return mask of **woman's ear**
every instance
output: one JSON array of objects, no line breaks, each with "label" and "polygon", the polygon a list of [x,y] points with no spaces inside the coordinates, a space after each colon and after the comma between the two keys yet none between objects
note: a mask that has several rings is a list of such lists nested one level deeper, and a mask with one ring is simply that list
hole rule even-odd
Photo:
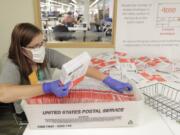
[{"label": "woman's ear", "polygon": [[33,57],[31,51],[26,49],[27,48],[22,47],[21,50],[23,54],[24,55],[28,58],[32,60]]}]

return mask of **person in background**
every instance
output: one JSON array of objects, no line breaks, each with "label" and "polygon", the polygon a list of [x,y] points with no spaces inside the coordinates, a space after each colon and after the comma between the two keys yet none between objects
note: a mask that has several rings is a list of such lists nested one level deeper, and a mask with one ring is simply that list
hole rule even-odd
[{"label": "person in background", "polygon": [[77,20],[77,24],[82,24],[83,20],[83,15],[78,15]]},{"label": "person in background", "polygon": [[96,28],[96,32],[101,32],[100,27],[100,19],[98,14],[95,14],[94,16],[94,20]]},{"label": "person in background", "polygon": [[[11,42],[8,54],[7,60],[3,66],[2,71],[0,75],[0,102],[8,103],[23,99],[25,99],[36,96],[45,94],[52,93],[59,97],[63,97],[68,95],[69,91],[70,81],[66,84],[61,84],[60,80],[51,81],[49,82],[45,82],[41,84],[34,83],[33,80],[35,77],[39,81],[52,80],[52,75],[49,68],[56,68],[61,69],[62,65],[70,60],[70,58],[56,51],[51,49],[45,48],[45,40],[44,42],[42,31],[37,27],[32,24],[28,23],[20,23],[15,26],[12,33],[11,38]],[[106,75],[91,67],[89,67],[86,74],[87,76],[92,77],[101,81],[111,88],[116,91],[121,92],[125,89],[132,90],[132,86],[128,83],[121,82],[110,77]]]},{"label": "person in background", "polygon": [[76,18],[77,19],[79,15],[78,11],[76,10],[74,13],[74,18]]},{"label": "person in background", "polygon": [[58,23],[61,24],[62,24],[63,14],[59,14],[58,19]]},{"label": "person in background", "polygon": [[65,14],[65,18],[64,16],[62,23],[67,26],[69,27],[73,27],[75,23],[76,25],[77,23],[77,21],[73,16],[72,12],[68,12],[66,16]]}]

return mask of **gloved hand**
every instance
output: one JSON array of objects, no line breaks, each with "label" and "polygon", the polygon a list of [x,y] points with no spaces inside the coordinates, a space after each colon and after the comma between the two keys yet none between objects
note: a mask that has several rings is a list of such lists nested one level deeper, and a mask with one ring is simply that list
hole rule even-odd
[{"label": "gloved hand", "polygon": [[47,93],[52,93],[56,95],[58,97],[62,97],[67,96],[69,91],[69,87],[71,83],[72,82],[67,83],[64,85],[61,84],[59,80],[56,80],[56,81],[44,83],[43,84],[42,86],[44,93],[49,94]]},{"label": "gloved hand", "polygon": [[103,84],[104,83],[112,89],[119,92],[122,92],[126,90],[127,91],[131,91],[133,89],[131,85],[128,83],[121,82],[117,80],[112,78],[109,76],[108,76],[103,80]]}]

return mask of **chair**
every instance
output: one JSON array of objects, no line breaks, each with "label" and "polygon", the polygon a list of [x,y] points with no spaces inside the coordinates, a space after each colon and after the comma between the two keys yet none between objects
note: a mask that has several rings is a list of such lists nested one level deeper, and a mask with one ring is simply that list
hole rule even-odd
[{"label": "chair", "polygon": [[[27,120],[25,115],[24,117],[24,113],[18,114],[16,111],[14,103],[0,103],[0,111],[1,113],[8,112],[13,113],[11,114],[15,117],[14,118],[16,121],[18,125],[26,125],[27,124]],[[3,55],[0,59],[0,72],[1,74],[2,66],[7,59],[7,53]]]},{"label": "chair", "polygon": [[10,112],[15,113],[15,111],[13,103],[0,103],[0,112],[5,112],[9,111]]},{"label": "chair", "polygon": [[70,32],[66,26],[64,25],[58,25],[53,28],[53,32],[55,37],[55,40],[60,41],[67,41],[75,38],[72,36],[73,32]]},{"label": "chair", "polygon": [[[0,103],[0,112],[4,112],[9,111],[14,113],[15,111],[13,103],[7,103],[9,104],[4,103]],[[1,73],[2,67],[7,58],[7,54],[3,54],[3,55],[0,59],[0,75]]]}]

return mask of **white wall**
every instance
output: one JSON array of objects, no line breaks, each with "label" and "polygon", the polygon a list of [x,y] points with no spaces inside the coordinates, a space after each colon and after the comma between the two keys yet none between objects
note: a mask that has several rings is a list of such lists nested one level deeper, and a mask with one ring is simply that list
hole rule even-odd
[{"label": "white wall", "polygon": [[[0,17],[1,15],[0,22],[0,58],[2,58],[3,54],[7,52],[10,44],[10,38],[13,27],[18,23],[23,22],[29,22],[33,23],[34,21],[34,15],[33,4],[33,0],[0,0]],[[96,49],[92,48],[86,49],[88,48],[74,49],[75,48],[69,49],[63,48],[59,48],[58,51],[62,52],[71,57],[73,57],[77,55],[81,52],[85,50],[89,52],[91,55],[96,54],[100,52],[111,51],[113,51],[113,49]]]},{"label": "white wall", "polygon": [[0,38],[0,59],[4,53],[6,53],[9,47],[10,42],[11,32],[15,24],[16,24],[20,22],[33,22],[33,10],[32,8],[33,4],[31,0],[1,0],[0,3]]}]

